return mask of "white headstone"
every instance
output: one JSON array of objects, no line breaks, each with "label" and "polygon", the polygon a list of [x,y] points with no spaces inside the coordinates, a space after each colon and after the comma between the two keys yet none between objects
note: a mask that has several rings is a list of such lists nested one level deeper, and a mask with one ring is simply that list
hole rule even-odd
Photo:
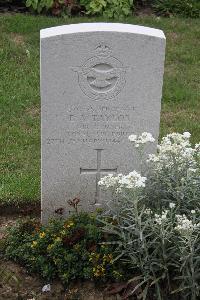
[{"label": "white headstone", "polygon": [[[97,183],[101,177],[109,173],[127,173],[138,167],[139,160],[127,137],[132,134],[139,134],[145,131],[152,133],[154,137],[158,138],[163,77],[165,46],[165,37],[162,31],[156,29],[126,24],[98,23],[90,23],[60,26],[41,30],[41,89],[42,111],[42,221],[46,222],[48,218],[56,215],[55,211],[62,211],[66,217],[73,210],[67,201],[76,197],[80,198],[80,208],[86,210],[93,210],[103,204],[105,195],[99,188]],[[154,146],[147,151],[154,151]]]}]

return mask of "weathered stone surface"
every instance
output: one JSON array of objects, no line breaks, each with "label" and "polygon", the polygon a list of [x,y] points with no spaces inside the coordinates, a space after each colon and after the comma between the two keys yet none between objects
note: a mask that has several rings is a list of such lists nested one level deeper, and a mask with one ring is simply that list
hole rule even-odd
[{"label": "weathered stone surface", "polygon": [[[129,135],[134,133],[151,132],[156,139],[159,133],[160,105],[162,90],[163,71],[165,47],[165,37],[162,31],[150,28],[125,24],[94,23],[86,24],[69,25],[46,29],[41,31],[41,88],[42,110],[42,219],[44,223],[51,216],[55,216],[55,211],[62,207],[65,216],[73,210],[66,201],[77,197],[81,198],[80,206],[86,210],[92,210],[101,205],[105,200],[106,195],[98,187],[97,183],[101,176],[111,173],[127,173],[138,167],[139,160],[128,139]],[[147,151],[154,151],[155,147],[151,147]]]}]

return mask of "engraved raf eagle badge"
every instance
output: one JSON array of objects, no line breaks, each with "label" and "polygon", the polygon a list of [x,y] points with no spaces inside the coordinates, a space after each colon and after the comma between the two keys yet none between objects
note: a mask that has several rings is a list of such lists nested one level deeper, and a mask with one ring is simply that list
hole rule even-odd
[{"label": "engraved raf eagle badge", "polygon": [[96,47],[94,56],[86,61],[82,66],[78,67],[73,67],[72,70],[77,72],[79,85],[84,94],[89,97],[95,100],[100,100],[113,98],[119,94],[123,88],[125,84],[125,77],[126,69],[119,60],[112,56],[111,55],[112,51],[107,45],[101,44]]}]

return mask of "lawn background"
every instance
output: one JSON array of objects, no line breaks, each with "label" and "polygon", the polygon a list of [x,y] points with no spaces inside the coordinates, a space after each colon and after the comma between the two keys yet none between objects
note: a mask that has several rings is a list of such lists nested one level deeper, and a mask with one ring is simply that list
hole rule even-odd
[{"label": "lawn background", "polygon": [[[0,117],[1,123],[0,146],[0,205],[11,204],[33,203],[40,200],[40,102],[39,79],[39,30],[48,27],[71,23],[107,21],[101,18],[56,18],[41,16],[19,15],[0,15]],[[192,143],[199,142],[200,138],[200,19],[162,18],[154,16],[141,16],[124,19],[124,23],[137,24],[162,29],[166,35],[167,42],[162,107],[160,137],[168,133],[189,131],[192,135]]]}]

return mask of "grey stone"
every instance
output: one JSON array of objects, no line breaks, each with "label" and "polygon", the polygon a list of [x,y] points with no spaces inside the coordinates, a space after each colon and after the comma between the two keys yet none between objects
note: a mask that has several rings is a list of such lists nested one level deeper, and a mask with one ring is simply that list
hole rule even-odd
[{"label": "grey stone", "polygon": [[[103,176],[109,173],[127,173],[139,167],[139,158],[128,140],[128,136],[132,134],[139,134],[145,131],[152,133],[154,137],[158,139],[164,63],[165,45],[165,37],[162,31],[156,29],[125,24],[97,23],[60,26],[41,30],[41,89],[42,111],[42,221],[46,222],[51,217],[62,211],[65,217],[74,210],[68,203],[68,199],[80,198],[79,209],[92,210],[103,205],[109,195],[99,189],[97,182]],[[154,152],[155,146],[148,147],[147,151]]]}]

